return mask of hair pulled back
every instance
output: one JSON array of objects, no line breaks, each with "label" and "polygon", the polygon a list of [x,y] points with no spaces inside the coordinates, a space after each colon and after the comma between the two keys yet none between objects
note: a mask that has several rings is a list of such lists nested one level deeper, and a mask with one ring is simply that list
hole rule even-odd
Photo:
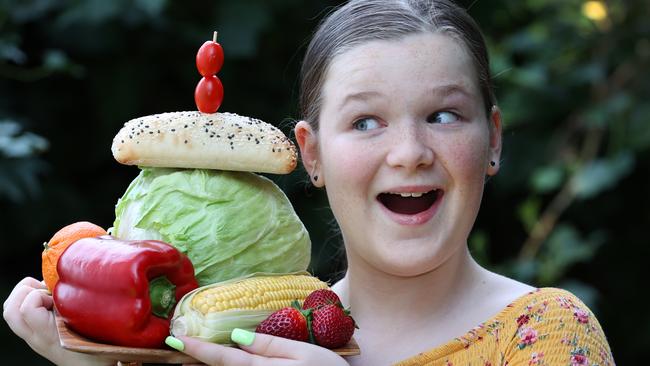
[{"label": "hair pulled back", "polygon": [[360,44],[375,40],[397,40],[412,34],[425,33],[441,33],[454,37],[462,42],[472,59],[478,76],[478,83],[487,116],[496,102],[489,67],[489,62],[486,44],[478,25],[465,10],[449,0],[352,0],[334,11],[321,21],[306,51],[301,69],[299,105],[301,118],[310,123],[314,130],[318,131],[323,86],[330,64],[335,57]]}]

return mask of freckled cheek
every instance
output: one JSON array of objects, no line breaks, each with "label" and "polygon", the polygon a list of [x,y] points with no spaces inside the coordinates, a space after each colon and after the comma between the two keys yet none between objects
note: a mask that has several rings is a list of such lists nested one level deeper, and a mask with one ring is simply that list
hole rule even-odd
[{"label": "freckled cheek", "polygon": [[487,142],[480,138],[476,138],[458,142],[447,145],[450,146],[447,153],[447,168],[457,184],[477,184],[482,187],[487,169]]}]

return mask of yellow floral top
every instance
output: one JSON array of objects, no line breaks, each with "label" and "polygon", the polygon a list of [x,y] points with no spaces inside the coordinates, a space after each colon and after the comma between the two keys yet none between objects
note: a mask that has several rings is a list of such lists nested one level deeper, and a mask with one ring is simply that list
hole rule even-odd
[{"label": "yellow floral top", "polygon": [[553,288],[542,288],[518,298],[494,317],[468,332],[464,336],[455,339],[446,344],[397,363],[396,366],[413,366],[417,365],[438,366],[534,366],[611,366],[615,364],[610,348],[600,325],[590,310],[574,295],[564,290]]}]

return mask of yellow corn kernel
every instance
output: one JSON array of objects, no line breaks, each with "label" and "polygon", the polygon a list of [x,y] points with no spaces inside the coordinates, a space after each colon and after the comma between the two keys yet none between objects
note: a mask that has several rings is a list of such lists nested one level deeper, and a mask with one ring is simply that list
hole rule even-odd
[{"label": "yellow corn kernel", "polygon": [[291,305],[292,301],[297,300],[302,303],[309,294],[317,289],[328,288],[327,284],[312,276],[306,275],[280,275],[278,276],[262,276],[249,278],[219,286],[210,287],[195,294],[192,300],[192,307],[205,315],[210,312],[218,312],[232,310],[277,310]]}]

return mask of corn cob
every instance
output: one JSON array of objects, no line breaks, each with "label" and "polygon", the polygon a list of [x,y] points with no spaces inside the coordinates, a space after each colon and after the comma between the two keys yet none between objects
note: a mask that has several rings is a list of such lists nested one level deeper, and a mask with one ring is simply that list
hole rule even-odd
[{"label": "corn cob", "polygon": [[277,310],[291,305],[292,301],[297,300],[302,302],[312,291],[323,288],[327,288],[327,284],[312,276],[304,275],[284,275],[282,276],[274,276],[254,277],[222,286],[211,287],[197,293],[192,299],[192,306],[205,315],[211,312],[218,312],[232,310]]},{"label": "corn cob", "polygon": [[255,327],[275,311],[291,305],[295,299],[301,304],[310,293],[317,289],[328,288],[327,284],[308,274],[284,274],[282,275],[255,275],[245,278],[236,279],[202,287],[189,293],[182,298],[177,306],[172,320],[171,333],[175,335],[186,335],[217,343],[230,344],[230,333],[235,327],[254,331]]}]

